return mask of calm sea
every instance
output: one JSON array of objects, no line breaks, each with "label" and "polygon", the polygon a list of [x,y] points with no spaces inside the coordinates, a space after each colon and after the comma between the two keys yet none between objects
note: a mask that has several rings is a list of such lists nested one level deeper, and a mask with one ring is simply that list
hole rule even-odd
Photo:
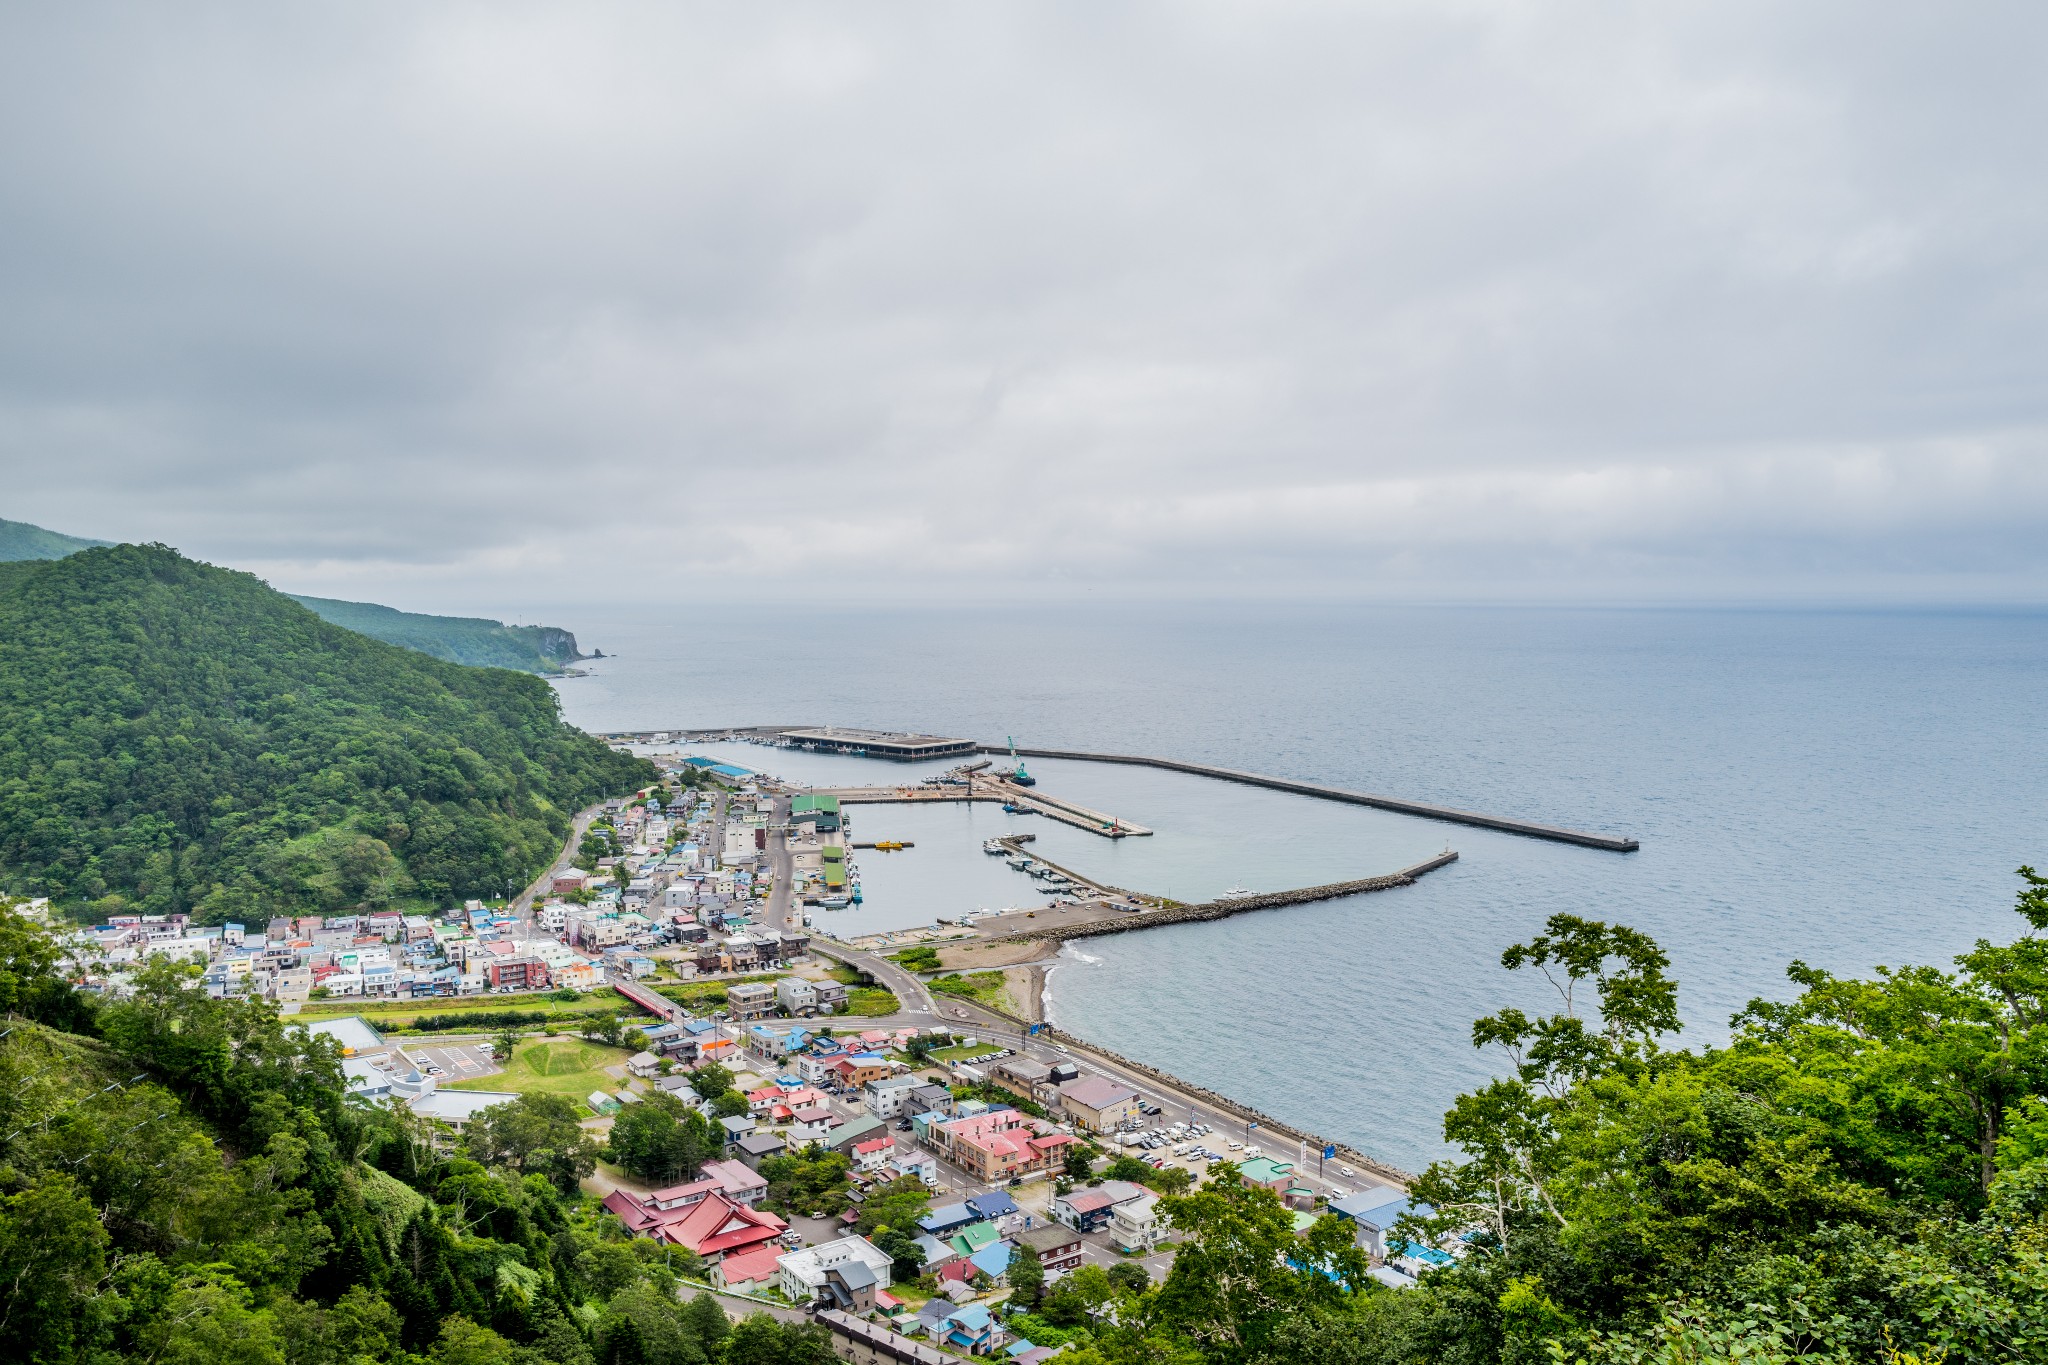
[{"label": "calm sea", "polygon": [[[1980,936],[2013,937],[2013,868],[2048,857],[2048,615],[1941,613],[1142,606],[1125,609],[715,615],[567,622],[613,657],[559,686],[569,720],[591,729],[829,722],[1186,758],[1641,838],[1639,854],[1600,853],[1140,769],[1034,762],[1044,788],[1156,828],[1155,837],[1114,842],[989,809],[856,810],[859,837],[912,837],[914,851],[861,855],[868,900],[849,930],[923,922],[949,910],[1035,903],[1027,882],[978,850],[988,833],[1031,828],[1049,855],[1120,884],[1190,898],[1376,874],[1452,846],[1463,859],[1411,889],[1083,943],[1052,972],[1053,1016],[1078,1032],[1413,1169],[1441,1153],[1440,1112],[1494,1068],[1468,1045],[1471,1019],[1509,1003],[1541,1006],[1541,986],[1501,972],[1498,954],[1559,910],[1628,923],[1653,934],[1672,958],[1691,1042],[1714,1042],[1749,998],[1785,995],[1788,959],[1847,973],[1898,962],[1945,962]],[[735,744],[735,760],[821,785],[904,768]]]}]

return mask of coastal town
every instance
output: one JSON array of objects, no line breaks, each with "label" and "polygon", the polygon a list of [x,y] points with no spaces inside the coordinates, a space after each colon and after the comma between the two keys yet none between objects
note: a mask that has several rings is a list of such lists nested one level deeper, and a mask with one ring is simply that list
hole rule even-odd
[{"label": "coastal town", "polygon": [[[559,1093],[557,1059],[575,1049],[579,1124],[601,1143],[627,1107],[669,1102],[702,1115],[717,1151],[676,1184],[655,1185],[602,1161],[584,1184],[629,1234],[689,1253],[712,1291],[824,1323],[850,1358],[914,1360],[995,1355],[1033,1365],[1064,1344],[1015,1295],[1021,1278],[1037,1299],[1084,1266],[1154,1283],[1170,1268],[1175,1236],[1158,1200],[1216,1177],[1272,1191],[1304,1234],[1322,1217],[1341,1219],[1383,1283],[1402,1288],[1458,1248],[1406,1242],[1394,1230],[1410,1208],[1400,1173],[1046,1028],[1009,974],[945,972],[938,954],[1000,936],[974,918],[844,941],[815,927],[819,912],[859,902],[861,891],[841,797],[792,787],[731,763],[665,753],[661,784],[581,813],[559,863],[521,893],[435,915],[388,910],[201,927],[183,916],[116,915],[68,936],[72,965],[85,989],[118,995],[151,960],[185,963],[212,996],[272,999],[296,1026],[332,1039],[357,1102],[404,1106],[451,1141],[541,1076]],[[1004,921],[1074,910],[1078,922],[1159,914],[1159,899],[1061,875],[1044,906],[996,916]],[[1022,762],[985,777],[986,763],[852,796],[856,799],[951,799],[985,781],[1014,801]],[[816,1208],[767,1208],[778,1162],[831,1160],[837,1189]],[[917,1194],[914,1226],[877,1241],[861,1232],[864,1204]],[[1036,794],[1038,805],[1124,838],[1122,821]],[[986,850],[1031,866],[1016,840]]]}]

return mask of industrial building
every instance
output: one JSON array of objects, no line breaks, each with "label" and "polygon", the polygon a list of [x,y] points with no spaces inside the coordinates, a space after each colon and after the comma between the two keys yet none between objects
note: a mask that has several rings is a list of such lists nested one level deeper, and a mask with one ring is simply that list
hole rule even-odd
[{"label": "industrial building", "polygon": [[802,746],[818,750],[861,754],[903,761],[918,761],[971,755],[979,751],[974,740],[830,726],[813,729],[783,731],[781,737]]}]

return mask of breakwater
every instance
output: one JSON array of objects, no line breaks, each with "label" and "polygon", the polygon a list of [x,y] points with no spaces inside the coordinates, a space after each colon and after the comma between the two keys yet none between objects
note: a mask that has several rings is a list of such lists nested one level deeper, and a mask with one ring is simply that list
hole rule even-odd
[{"label": "breakwater", "polygon": [[[1153,767],[1421,817],[1616,852],[1636,852],[1640,846],[1637,839],[1605,835],[1474,812],[1197,763],[1148,756],[1045,749],[1016,749],[1019,756]],[[1008,746],[981,745],[981,752],[1008,754]]]},{"label": "breakwater", "polygon": [[1070,941],[1178,924],[1218,920],[1245,913],[1392,889],[1413,884],[1418,878],[1459,859],[1456,851],[1448,851],[1431,859],[1396,872],[1375,877],[1127,914],[1114,918],[1028,930],[990,937],[988,942],[1020,942],[1040,940]]}]

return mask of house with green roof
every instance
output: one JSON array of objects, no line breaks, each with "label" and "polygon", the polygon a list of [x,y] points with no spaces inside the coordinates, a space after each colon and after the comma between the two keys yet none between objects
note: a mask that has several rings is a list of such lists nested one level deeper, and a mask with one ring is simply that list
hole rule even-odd
[{"label": "house with green roof", "polygon": [[1285,1191],[1294,1181],[1292,1163],[1277,1161],[1263,1156],[1245,1160],[1239,1168],[1241,1181],[1246,1184],[1271,1189],[1277,1192]]}]

